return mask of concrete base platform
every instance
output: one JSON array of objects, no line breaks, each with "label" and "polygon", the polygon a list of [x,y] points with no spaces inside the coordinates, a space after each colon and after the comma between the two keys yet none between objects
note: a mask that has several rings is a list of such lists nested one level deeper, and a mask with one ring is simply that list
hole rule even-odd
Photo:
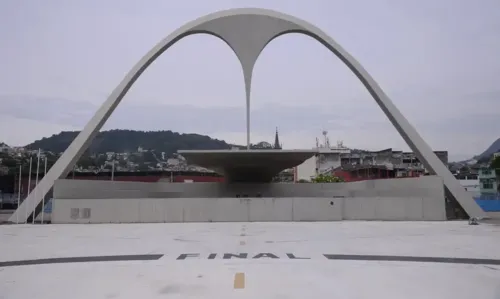
[{"label": "concrete base platform", "polygon": [[0,227],[0,298],[48,298],[52,299],[75,298],[176,298],[310,298],[454,298],[499,298],[500,252],[500,227],[487,225],[470,226],[465,222],[337,222],[333,223],[243,223],[78,225],[13,225]]}]

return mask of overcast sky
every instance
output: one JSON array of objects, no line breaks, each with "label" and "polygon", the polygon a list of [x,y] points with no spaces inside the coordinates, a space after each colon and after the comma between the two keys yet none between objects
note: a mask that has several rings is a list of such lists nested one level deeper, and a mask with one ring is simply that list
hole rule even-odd
[{"label": "overcast sky", "polygon": [[[324,30],[364,65],[397,106],[435,150],[448,150],[452,159],[467,158],[481,152],[500,136],[500,0],[376,0],[273,0],[210,0],[177,1],[165,0],[43,0],[2,0],[0,7],[0,140],[12,145],[23,145],[64,130],[80,130],[133,65],[160,40],[185,23],[203,15],[223,9],[242,7],[256,7],[274,9],[307,20]],[[376,150],[391,147],[404,150],[409,149],[377,105],[355,76],[330,52],[312,38],[291,33],[274,40],[261,54],[254,70],[252,96],[252,142],[273,140],[275,127],[279,127],[280,136],[285,148],[312,148],[323,130],[328,130],[331,141],[342,140],[346,146]],[[169,130],[205,134],[234,143],[245,144],[245,99],[242,72],[238,60],[228,46],[214,36],[196,35],[183,39],[162,55],[135,84],[106,124],[105,129]]]}]

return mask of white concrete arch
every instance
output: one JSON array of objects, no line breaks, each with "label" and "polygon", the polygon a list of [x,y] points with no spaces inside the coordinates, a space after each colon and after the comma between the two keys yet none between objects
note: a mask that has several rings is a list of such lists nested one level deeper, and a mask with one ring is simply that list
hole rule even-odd
[{"label": "white concrete arch", "polygon": [[92,118],[38,185],[11,217],[10,221],[14,222],[16,218],[23,219],[30,218],[41,210],[40,200],[53,186],[55,180],[66,177],[72,168],[133,84],[152,62],[171,46],[181,39],[192,34],[205,33],[216,36],[224,41],[232,48],[242,65],[245,83],[247,111],[247,143],[250,143],[249,136],[250,120],[249,113],[251,82],[253,69],[258,56],[269,42],[281,35],[289,33],[302,33],[312,37],[320,42],[344,62],[357,76],[404,139],[430,172],[441,177],[448,191],[461,205],[470,216],[483,217],[485,214],[434,153],[429,146],[406,119],[365,69],[345,50],[323,31],[311,24],[295,17],[271,10],[251,8],[242,8],[222,11],[207,15],[186,24],[178,29],[161,41],[137,63],[114,90]]}]

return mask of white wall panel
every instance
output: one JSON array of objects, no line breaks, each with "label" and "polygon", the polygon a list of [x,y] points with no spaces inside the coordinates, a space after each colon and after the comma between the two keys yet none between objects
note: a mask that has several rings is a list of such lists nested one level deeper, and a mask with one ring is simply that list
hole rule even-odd
[{"label": "white wall panel", "polygon": [[376,220],[376,208],[377,202],[376,198],[345,198],[343,207],[344,207],[343,219],[348,220]]},{"label": "white wall panel", "polygon": [[215,199],[211,198],[187,198],[183,203],[183,208],[184,222],[213,222],[215,214]]},{"label": "white wall panel", "polygon": [[188,199],[184,198],[166,198],[168,199],[163,199],[163,201],[161,205],[163,209],[164,219],[165,222],[173,223],[178,222],[185,222],[184,207],[185,201]]},{"label": "white wall panel", "polygon": [[426,220],[430,221],[434,221],[447,220],[446,216],[445,199],[443,198],[424,198],[422,199],[423,211],[423,218]]},{"label": "white wall panel", "polygon": [[[94,223],[175,222],[221,222],[274,221],[319,221],[352,220],[446,220],[443,201],[415,197],[405,198],[370,197],[366,198],[323,198],[314,197],[310,198],[175,198],[99,199],[55,199],[53,203],[52,223]],[[89,218],[84,218],[82,213],[83,209],[90,209]],[[78,209],[79,213],[76,218],[72,219],[72,209]]]},{"label": "white wall panel", "polygon": [[293,221],[335,221],[342,220],[343,208],[343,199],[334,198],[316,198],[293,198]]},{"label": "white wall panel", "polygon": [[293,202],[293,198],[248,198],[249,204],[249,218],[251,222],[279,221],[292,221]]},{"label": "white wall panel", "polygon": [[[408,210],[412,208],[416,209],[416,213],[422,215],[422,204],[420,198],[377,198],[375,208],[375,219],[392,220],[410,220],[408,218],[409,214]],[[411,219],[416,220],[418,219]]]},{"label": "white wall panel", "polygon": [[160,223],[165,222],[164,209],[164,204],[163,206],[164,199],[154,198],[145,198],[139,200],[139,222]]},{"label": "white wall panel", "polygon": [[214,198],[214,207],[213,212],[214,214],[213,221],[218,222],[245,222],[250,221],[249,208],[249,201],[245,199],[241,198]]},{"label": "white wall panel", "polygon": [[118,214],[118,223],[136,223],[140,222],[139,211],[139,204],[142,199],[105,199],[104,202],[107,202],[114,207],[113,212]]}]

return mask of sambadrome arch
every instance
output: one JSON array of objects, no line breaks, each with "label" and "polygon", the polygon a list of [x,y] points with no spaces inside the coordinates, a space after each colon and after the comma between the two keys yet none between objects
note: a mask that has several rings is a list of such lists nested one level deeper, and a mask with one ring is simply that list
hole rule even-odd
[{"label": "sambadrome arch", "polygon": [[249,110],[252,73],[255,63],[262,50],[274,39],[282,35],[290,33],[301,33],[313,38],[322,44],[343,61],[365,86],[379,106],[412,150],[423,163],[430,173],[441,177],[447,190],[448,195],[454,197],[471,217],[483,217],[485,214],[434,153],[429,146],[397,108],[375,81],[359,63],[337,43],[323,31],[311,24],[295,17],[271,10],[248,8],[221,11],[207,15],[186,24],[175,31],[160,42],[141,59],[130,71],[102,105],[92,118],[46,175],[11,217],[10,221],[15,223],[16,219],[29,221],[41,211],[41,200],[54,185],[55,180],[65,178],[133,84],[146,69],[152,63],[165,51],[184,37],[200,33],[210,34],[221,39],[234,51],[242,66],[245,84],[246,98],[247,144],[250,143],[250,119]]}]

